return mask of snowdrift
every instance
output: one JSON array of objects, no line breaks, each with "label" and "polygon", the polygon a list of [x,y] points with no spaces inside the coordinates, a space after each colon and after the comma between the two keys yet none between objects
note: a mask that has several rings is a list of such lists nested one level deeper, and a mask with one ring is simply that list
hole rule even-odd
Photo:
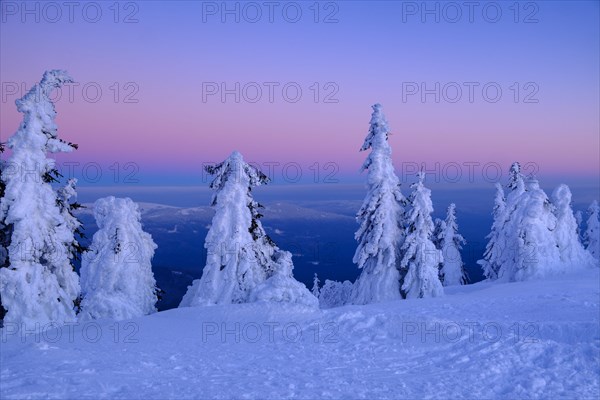
[{"label": "snowdrift", "polygon": [[483,282],[467,286],[448,288],[444,297],[398,301],[362,306],[348,306],[324,310],[313,310],[301,305],[260,303],[175,309],[132,320],[116,322],[105,320],[54,329],[50,327],[27,334],[10,324],[1,329],[0,376],[0,398],[156,399],[177,398],[370,398],[479,398],[597,398],[600,394],[598,369],[600,364],[600,271],[595,269],[545,280],[502,284]]}]

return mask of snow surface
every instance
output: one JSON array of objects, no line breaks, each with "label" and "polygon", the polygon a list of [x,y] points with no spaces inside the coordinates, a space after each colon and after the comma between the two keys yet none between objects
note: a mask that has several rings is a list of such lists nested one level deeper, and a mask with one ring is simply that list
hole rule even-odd
[{"label": "snow surface", "polygon": [[[21,338],[10,323],[0,331],[0,398],[102,399],[273,398],[440,398],[550,398],[597,399],[600,395],[599,375],[600,359],[600,269],[588,269],[577,273],[543,280],[508,283],[481,282],[473,285],[449,287],[443,297],[395,301],[368,305],[353,305],[325,310],[312,310],[298,305],[257,303],[174,309],[119,323],[106,320],[75,326],[70,336],[67,327]],[[101,329],[101,338],[92,341]]]}]

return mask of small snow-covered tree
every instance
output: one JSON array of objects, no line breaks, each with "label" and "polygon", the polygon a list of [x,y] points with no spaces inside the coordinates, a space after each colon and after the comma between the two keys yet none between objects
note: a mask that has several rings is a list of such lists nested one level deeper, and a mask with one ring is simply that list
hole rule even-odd
[{"label": "small snow-covered tree", "polygon": [[492,280],[497,279],[497,275],[500,268],[500,262],[502,254],[505,249],[505,244],[502,230],[506,219],[505,210],[506,212],[506,202],[502,186],[496,182],[496,193],[492,215],[493,215],[493,221],[491,231],[487,236],[488,242],[484,254],[484,259],[476,262],[482,266],[483,272],[485,277]]},{"label": "small snow-covered tree", "polygon": [[395,174],[391,156],[392,151],[388,142],[389,128],[380,104],[374,104],[369,131],[360,151],[372,150],[361,168],[368,171],[368,193],[357,216],[357,222],[361,225],[355,235],[358,245],[353,260],[362,271],[353,286],[352,300],[353,304],[364,304],[401,298],[399,265],[401,257],[399,251],[404,238],[403,223],[403,207],[406,200],[401,192],[399,179]]},{"label": "small snow-covered tree", "polygon": [[418,182],[412,185],[413,191],[409,198],[410,207],[407,217],[406,237],[402,248],[404,256],[401,261],[401,266],[405,271],[402,284],[402,291],[406,298],[413,298],[434,297],[443,295],[443,288],[439,279],[438,266],[443,261],[442,252],[436,248],[432,240],[434,226],[431,216],[433,209],[430,190],[424,186],[425,174],[421,171],[418,175]]},{"label": "small snow-covered tree", "polygon": [[554,231],[557,225],[557,221],[554,212],[554,208],[544,191],[540,187],[538,181],[531,178],[527,183],[526,190],[523,190],[519,196],[513,199],[509,198],[509,203],[511,210],[510,218],[505,222],[504,233],[507,250],[502,258],[502,262],[498,273],[499,279],[506,281],[519,281],[546,276],[561,270],[562,265]]},{"label": "small snow-covered tree", "polygon": [[587,226],[586,230],[584,234],[584,243],[586,244],[586,248],[592,255],[596,260],[600,260],[600,208],[597,201],[595,199],[590,205],[587,211],[588,216],[587,223],[586,221]]},{"label": "small snow-covered tree", "polygon": [[23,121],[17,131],[8,141],[8,146],[12,151],[7,168],[3,169],[2,176],[6,186],[0,205],[0,221],[11,229],[8,251],[8,266],[0,269],[0,292],[3,307],[7,310],[4,322],[21,323],[27,326],[52,322],[60,324],[75,319],[74,302],[79,294],[79,279],[70,264],[68,246],[73,240],[73,236],[57,204],[57,197],[48,179],[56,170],[54,160],[48,158],[47,153],[70,152],[77,147],[58,138],[55,121],[56,112],[50,96],[52,90],[73,81],[65,71],[53,70],[45,73],[42,80],[20,99],[16,101],[18,111],[24,114]]},{"label": "small snow-covered tree", "polygon": [[157,292],[156,283],[152,270],[151,260],[157,247],[150,234],[143,231],[138,205],[128,198],[116,198],[111,196],[97,200],[94,205],[94,214],[99,230],[95,233],[89,250],[82,256],[81,276],[82,296],[80,318],[84,320],[93,319],[109,319],[120,320],[133,318],[156,312]]},{"label": "small snow-covered tree", "polygon": [[313,295],[317,298],[319,298],[320,290],[320,281],[318,277],[317,273],[314,274],[313,282],[313,286],[311,291]]},{"label": "small snow-covered tree", "polygon": [[320,307],[324,309],[328,308],[339,307],[350,303],[353,290],[353,285],[351,281],[337,282],[339,281],[326,280],[320,291],[319,301]]},{"label": "small snow-covered tree", "polygon": [[554,230],[556,241],[560,254],[560,259],[565,265],[565,270],[587,266],[591,267],[596,263],[590,252],[586,251],[579,238],[577,222],[572,209],[572,193],[567,185],[562,184],[555,189],[552,196],[555,209],[555,214],[557,219],[556,226]]},{"label": "small snow-covered tree", "polygon": [[299,303],[316,307],[318,304],[317,300],[304,285],[294,279],[292,273],[293,266],[290,253],[280,250],[266,233],[260,221],[262,206],[252,199],[251,188],[268,182],[268,177],[256,168],[244,162],[242,155],[235,150],[229,158],[217,165],[206,167],[206,171],[215,177],[210,186],[215,192],[212,202],[215,212],[205,243],[207,251],[207,261],[201,278],[193,282],[181,302],[180,307],[265,301]]},{"label": "small snow-covered tree", "polygon": [[462,235],[458,234],[458,226],[456,220],[455,210],[456,206],[453,202],[447,209],[447,216],[443,226],[443,230],[440,234],[441,238],[440,243],[440,249],[442,252],[441,274],[443,286],[463,285],[467,283],[467,276],[460,252],[463,246],[466,242]]}]

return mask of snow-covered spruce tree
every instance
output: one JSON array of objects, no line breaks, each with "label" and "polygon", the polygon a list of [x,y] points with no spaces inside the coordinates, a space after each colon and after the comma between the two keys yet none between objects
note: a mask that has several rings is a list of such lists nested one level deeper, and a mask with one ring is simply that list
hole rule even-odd
[{"label": "snow-covered spruce tree", "polygon": [[524,177],[521,172],[521,168],[519,162],[514,162],[511,166],[509,172],[509,181],[507,185],[508,193],[506,196],[500,184],[496,184],[496,193],[495,202],[493,213],[494,218],[491,231],[487,237],[488,241],[483,259],[476,262],[481,265],[485,277],[492,280],[497,279],[501,266],[505,263],[514,264],[516,248],[511,248],[508,239],[512,232],[507,227],[507,223],[512,219],[514,211],[521,200],[521,197],[525,191]]},{"label": "snow-covered spruce tree", "polygon": [[[587,223],[587,227],[584,233],[584,243],[586,244],[586,248],[592,255],[596,260],[600,260],[600,208],[597,201],[595,199],[590,205],[587,211],[588,216]],[[598,262],[595,264],[598,265]]]},{"label": "snow-covered spruce tree", "polygon": [[540,188],[537,180],[531,178],[518,198],[511,199],[509,194],[507,205],[511,207],[510,217],[506,222],[503,230],[506,242],[506,249],[498,274],[499,279],[505,281],[519,281],[546,276],[563,270],[559,252],[554,231],[557,225],[557,220],[554,214],[554,208],[544,191]]},{"label": "snow-covered spruce tree", "polygon": [[53,70],[45,73],[40,83],[35,85],[28,93],[16,102],[18,111],[25,115],[17,132],[8,140],[8,147],[13,151],[9,161],[10,168],[5,168],[2,175],[6,185],[5,192],[0,204],[0,220],[5,225],[10,225],[12,230],[8,250],[8,266],[0,269],[0,291],[3,306],[7,311],[4,322],[19,323],[30,326],[52,322],[60,324],[75,319],[74,302],[79,294],[79,278],[72,269],[69,257],[68,244],[73,242],[73,235],[59,209],[56,194],[48,180],[48,175],[55,171],[54,160],[47,158],[47,153],[70,152],[77,146],[57,138],[56,111],[50,97],[51,91],[73,80],[65,71]]},{"label": "snow-covered spruce tree", "polygon": [[108,319],[119,320],[139,317],[156,311],[157,293],[156,283],[152,270],[151,260],[157,247],[150,234],[143,231],[138,205],[128,198],[110,197],[97,199],[94,205],[94,214],[99,230],[95,233],[89,250],[82,256],[81,276],[82,296],[80,316],[81,320],[98,319]]},{"label": "snow-covered spruce tree", "polygon": [[313,282],[313,286],[311,291],[313,295],[317,298],[319,298],[320,292],[320,281],[318,277],[317,273],[314,274]]},{"label": "snow-covered spruce tree", "polygon": [[571,206],[572,200],[572,193],[567,185],[561,184],[553,192],[552,198],[555,209],[555,213],[557,220],[556,228],[554,230],[556,241],[559,249],[561,260],[565,265],[563,267],[566,271],[582,267],[593,267],[596,263],[590,252],[586,251],[579,238],[577,223]]},{"label": "snow-covered spruce tree", "polygon": [[292,273],[293,266],[290,253],[279,249],[264,230],[260,221],[262,206],[252,199],[251,188],[268,183],[268,177],[256,168],[244,162],[242,155],[238,152],[234,151],[229,158],[217,165],[206,167],[206,171],[215,177],[209,186],[216,191],[211,202],[216,211],[204,244],[207,251],[207,261],[201,278],[193,282],[181,302],[180,307],[265,301],[296,303],[317,307],[318,301],[303,284],[295,280]]},{"label": "snow-covered spruce tree", "polygon": [[435,297],[443,294],[443,288],[439,279],[438,266],[443,261],[442,252],[436,248],[432,240],[434,226],[431,216],[433,209],[430,190],[423,185],[425,175],[422,171],[418,175],[418,182],[412,185],[413,191],[409,198],[410,209],[407,214],[406,237],[402,248],[403,256],[400,266],[406,270],[401,287],[404,297],[409,298]]},{"label": "snow-covered spruce tree", "polygon": [[455,210],[456,206],[453,202],[447,209],[447,216],[443,226],[443,232],[440,233],[441,238],[440,243],[440,248],[443,258],[441,270],[441,274],[443,286],[463,285],[467,283],[467,276],[460,252],[463,246],[466,242],[462,235],[458,234],[458,226],[456,220]]},{"label": "snow-covered spruce tree", "polygon": [[401,298],[399,265],[401,257],[399,250],[404,239],[403,220],[405,198],[401,192],[399,179],[395,174],[391,156],[392,151],[388,141],[389,128],[380,104],[374,104],[369,131],[360,151],[372,150],[361,168],[368,171],[368,193],[356,218],[360,226],[355,235],[358,244],[353,261],[362,272],[354,284],[351,299],[353,304],[364,304],[392,300]]},{"label": "snow-covered spruce tree", "polygon": [[501,184],[496,183],[496,193],[494,201],[493,216],[493,221],[491,231],[487,236],[488,242],[484,254],[484,259],[476,261],[481,266],[485,277],[492,280],[497,279],[500,266],[500,259],[505,248],[505,244],[502,230],[506,219],[505,210],[506,212],[506,202],[503,189]]}]

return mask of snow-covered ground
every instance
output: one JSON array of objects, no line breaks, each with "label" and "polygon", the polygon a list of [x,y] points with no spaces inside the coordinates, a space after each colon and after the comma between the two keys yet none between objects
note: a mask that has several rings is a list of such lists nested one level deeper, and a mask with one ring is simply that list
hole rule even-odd
[{"label": "snow-covered ground", "polygon": [[0,398],[112,399],[223,398],[441,398],[548,398],[597,399],[600,395],[599,379],[600,369],[600,273],[598,269],[545,280],[504,284],[480,283],[446,290],[446,295],[439,298],[408,300],[316,311],[291,306],[256,304],[175,309],[128,321],[90,323],[23,336],[14,326],[6,326],[1,332],[0,377]]}]

